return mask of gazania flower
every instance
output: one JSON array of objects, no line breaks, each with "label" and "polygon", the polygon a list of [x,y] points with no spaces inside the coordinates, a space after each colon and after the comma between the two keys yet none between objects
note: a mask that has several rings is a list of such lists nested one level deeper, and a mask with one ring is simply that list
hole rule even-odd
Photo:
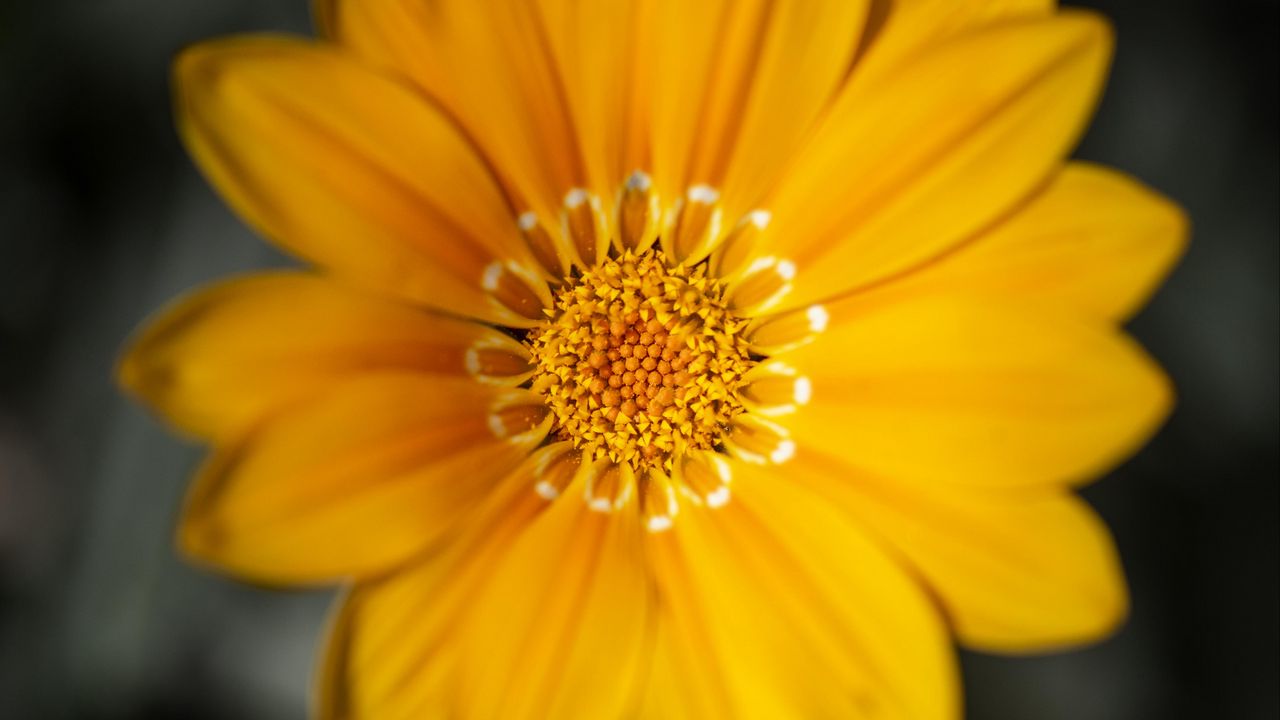
[{"label": "gazania flower", "polygon": [[1125,583],[1106,529],[1071,491],[1135,450],[1168,413],[1171,393],[1161,371],[1116,327],[1139,306],[1181,250],[1186,222],[1174,206],[1113,170],[1066,161],[1102,86],[1111,40],[1104,20],[1035,0],[886,2],[335,0],[320,4],[324,41],[247,36],[195,46],[176,63],[179,127],[196,161],[240,216],[311,269],[250,275],[200,291],[167,311],[139,337],[120,368],[122,383],[174,424],[212,445],[181,524],[180,545],[194,557],[250,580],[289,584],[351,583],[328,644],[317,714],[326,718],[945,718],[960,714],[953,645],[1018,653],[1088,641],[1108,633],[1126,613]]}]

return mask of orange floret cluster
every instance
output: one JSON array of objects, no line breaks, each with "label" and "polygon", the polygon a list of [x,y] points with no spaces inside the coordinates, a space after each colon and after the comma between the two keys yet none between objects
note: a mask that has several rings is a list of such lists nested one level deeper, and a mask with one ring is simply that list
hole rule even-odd
[{"label": "orange floret cluster", "polygon": [[735,318],[723,305],[720,285],[706,277],[704,267],[669,267],[661,251],[650,251],[640,255],[628,253],[587,271],[560,292],[548,323],[531,334],[529,342],[536,368],[533,388],[542,394],[556,419],[556,435],[573,442],[589,460],[607,457],[636,467],[658,464],[670,467],[671,458],[685,448],[714,448],[729,420],[744,409],[738,395],[743,376],[753,363],[740,332],[745,322]]}]

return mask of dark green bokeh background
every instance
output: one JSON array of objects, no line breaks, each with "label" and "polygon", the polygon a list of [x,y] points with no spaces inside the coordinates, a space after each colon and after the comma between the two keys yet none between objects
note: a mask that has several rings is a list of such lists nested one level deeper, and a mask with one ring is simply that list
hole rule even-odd
[{"label": "dark green bokeh background", "polygon": [[[192,285],[236,271],[283,262],[233,218],[194,171],[171,131],[167,65],[178,48],[199,39],[248,30],[309,31],[304,0],[0,0],[0,719],[88,718],[303,718],[312,660],[330,595],[256,590],[185,565],[171,550],[171,527],[198,449],[182,445],[112,388],[110,369],[122,340],[146,313]],[[1190,253],[1132,330],[1166,366],[1180,389],[1179,409],[1163,432],[1142,454],[1086,492],[1114,529],[1133,587],[1133,619],[1117,637],[1092,649],[1026,660],[964,655],[969,717],[1058,720],[1277,717],[1277,249],[1279,242],[1277,152],[1277,3],[1273,0],[1096,3],[1118,27],[1118,53],[1108,93],[1078,155],[1130,171],[1185,205],[1196,224]]]}]

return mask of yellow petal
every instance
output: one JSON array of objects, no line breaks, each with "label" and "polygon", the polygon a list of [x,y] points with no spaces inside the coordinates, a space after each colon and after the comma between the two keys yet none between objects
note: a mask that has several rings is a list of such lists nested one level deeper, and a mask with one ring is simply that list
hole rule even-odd
[{"label": "yellow petal", "polygon": [[933,605],[914,579],[833,506],[783,475],[734,462],[732,500],[717,509],[686,505],[670,530],[650,537],[661,608],[650,682],[640,717],[661,718],[952,718],[959,715],[955,670],[948,635]]},{"label": "yellow petal", "polygon": [[1074,310],[1102,319],[1123,320],[1137,310],[1155,289],[1185,248],[1188,223],[1181,209],[1134,180],[1106,168],[1073,162],[1013,216],[938,261],[866,292],[859,303],[892,302],[923,293],[980,295],[1017,303],[1042,303],[1055,309]]},{"label": "yellow petal", "polygon": [[636,700],[653,599],[641,552],[641,531],[635,513],[603,514],[590,511],[577,492],[548,505],[532,491],[535,472],[527,467],[514,475],[522,493],[492,506],[499,509],[463,541],[384,582],[357,587],[340,618],[331,647],[322,695],[322,718],[374,717],[387,720],[433,718],[623,718]]},{"label": "yellow petal", "polygon": [[531,326],[551,299],[516,226],[512,211],[485,165],[447,117],[410,90],[325,47],[283,38],[247,37],[202,44],[185,52],[176,63],[179,126],[195,160],[236,210],[265,235],[300,256],[363,286],[487,321],[514,326]]},{"label": "yellow petal", "polygon": [[[688,189],[703,186],[716,190],[726,221],[731,224],[761,200],[841,83],[856,51],[868,3],[838,0],[804,3],[771,3],[756,1],[689,2],[658,2],[654,11],[658,28],[650,34],[645,66],[653,88],[651,114],[654,180],[659,195],[670,210],[678,200],[695,201],[698,195],[687,196]],[[664,248],[678,259],[698,260],[705,255],[713,238],[700,245],[687,245],[679,233],[669,232],[663,236]]]},{"label": "yellow petal", "polygon": [[321,398],[273,420],[238,443],[221,446],[202,469],[191,494],[179,534],[182,547],[194,557],[250,579],[289,583],[316,583],[377,572],[403,560],[435,540],[482,500],[497,480],[519,464],[547,431],[537,399],[523,391],[490,389],[473,382],[420,375],[372,375],[345,383]]},{"label": "yellow petal", "polygon": [[934,297],[857,311],[851,306],[832,306],[828,329],[810,344],[774,357],[810,380],[810,402],[777,421],[790,429],[797,446],[830,453],[868,471],[906,480],[1008,486],[1088,480],[1130,454],[1154,432],[1169,410],[1172,392],[1162,373],[1134,343],[1112,328],[1011,305],[967,298]]},{"label": "yellow petal", "polygon": [[960,36],[917,57],[874,82],[850,84],[769,204],[774,218],[758,249],[761,256],[789,263],[795,280],[768,302],[740,309],[747,313],[797,307],[849,291],[906,270],[962,242],[1029,194],[1051,174],[1075,141],[1100,89],[1112,41],[1105,21],[1091,14],[1069,13],[1051,19],[1009,22]]},{"label": "yellow petal", "polygon": [[[845,76],[857,46],[867,3],[832,0],[810,3],[727,2],[581,3],[558,0],[542,3],[479,3],[457,0],[431,5],[404,0],[337,2],[338,41],[371,61],[406,73],[461,121],[502,175],[516,203],[553,227],[575,189],[584,186],[601,205],[615,231],[620,218],[608,209],[629,176],[650,183],[669,222],[692,186],[715,187],[713,203],[723,198],[729,223],[760,199]],[[608,238],[597,234],[595,245],[579,243],[568,223],[558,236],[560,251],[590,264],[607,246]],[[692,232],[694,247],[666,240],[676,255],[701,257],[719,236],[717,221],[707,232]]]},{"label": "yellow petal", "polygon": [[[486,155],[519,212],[532,211],[548,226],[556,226],[567,194],[586,183],[585,172],[565,96],[538,3],[455,0],[427,3],[416,0],[337,0],[335,37],[344,47],[370,63],[401,73],[444,107]],[[573,252],[557,232],[561,252]]]},{"label": "yellow petal", "polygon": [[1086,504],[1060,488],[1038,488],[1010,491],[903,483],[862,472],[837,459],[800,454],[793,463],[792,475],[849,513],[859,523],[887,541],[912,563],[937,597],[961,642],[974,649],[999,652],[1043,651],[1096,640],[1112,632],[1127,614],[1127,591],[1122,570],[1107,528]]},{"label": "yellow petal", "polygon": [[474,717],[529,718],[560,717],[621,717],[635,703],[646,655],[652,592],[642,553],[640,519],[632,512],[604,514],[593,511],[576,497],[567,497],[556,503],[493,567],[492,574],[468,611],[468,621],[459,628],[463,635],[459,669],[462,706]]},{"label": "yellow petal", "polygon": [[243,433],[253,424],[354,376],[391,370],[430,372],[513,386],[529,371],[525,349],[511,338],[486,326],[445,317],[357,292],[313,275],[280,271],[225,281],[182,299],[151,322],[130,347],[118,370],[121,384],[181,429],[205,438],[224,439]]},{"label": "yellow petal", "polygon": [[1055,0],[893,0],[876,5],[869,25],[868,39],[850,80],[855,83],[871,82],[920,53],[955,36],[989,25],[1020,18],[1027,19],[1049,16],[1054,10]]},{"label": "yellow petal", "polygon": [[653,89],[651,73],[646,70],[652,61],[644,52],[642,38],[653,29],[652,11],[644,0],[617,0],[609,2],[576,2],[572,0],[551,0],[540,3],[548,38],[562,81],[590,189],[610,202],[632,172],[649,170],[648,95]]},{"label": "yellow petal", "polygon": [[451,633],[470,603],[475,588],[487,579],[491,567],[515,541],[550,505],[532,489],[537,481],[538,469],[554,451],[546,447],[534,453],[492,489],[474,515],[458,527],[458,533],[435,552],[425,554],[387,578],[357,585],[344,601],[333,625],[320,675],[318,713],[321,720],[351,720],[358,718],[414,719],[454,718],[458,640]]}]

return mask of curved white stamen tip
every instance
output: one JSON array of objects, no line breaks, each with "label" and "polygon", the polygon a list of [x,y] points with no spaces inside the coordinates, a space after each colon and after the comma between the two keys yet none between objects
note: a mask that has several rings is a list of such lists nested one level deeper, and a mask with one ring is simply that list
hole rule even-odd
[{"label": "curved white stamen tip", "polygon": [[538,482],[535,487],[535,490],[538,495],[547,500],[556,500],[560,495],[559,491],[551,484],[544,480]]},{"label": "curved white stamen tip", "polygon": [[771,212],[764,210],[753,210],[747,216],[749,222],[760,230],[766,228],[771,221]]},{"label": "curved white stamen tip", "polygon": [[770,455],[770,460],[775,464],[781,464],[789,460],[794,456],[796,447],[794,441],[784,438]]},{"label": "curved white stamen tip", "polygon": [[730,497],[730,489],[726,486],[721,486],[706,496],[705,501],[707,505],[712,508],[717,508],[726,504]]},{"label": "curved white stamen tip", "polygon": [[795,278],[796,270],[796,266],[791,260],[782,260],[777,263],[775,270],[776,273],[785,280],[789,281]]},{"label": "curved white stamen tip", "polygon": [[491,292],[497,290],[501,276],[504,271],[502,263],[498,261],[494,261],[484,268],[482,278],[482,287],[486,290]]},{"label": "curved white stamen tip", "polygon": [[518,227],[523,231],[527,232],[535,228],[538,222],[536,213],[531,211],[527,211],[518,216]]},{"label": "curved white stamen tip", "polygon": [[642,171],[638,170],[629,175],[625,183],[626,190],[641,192],[646,191],[651,187],[651,180],[650,176]]},{"label": "curved white stamen tip", "polygon": [[566,207],[572,209],[577,207],[586,202],[589,198],[588,192],[584,189],[580,188],[573,188],[565,197],[564,203]]},{"label": "curved white stamen tip", "polygon": [[820,332],[826,329],[829,321],[829,314],[822,305],[813,305],[807,309],[806,314],[809,324],[810,330],[814,332]]},{"label": "curved white stamen tip", "polygon": [[647,529],[651,532],[659,532],[667,530],[671,528],[673,524],[672,518],[664,515],[658,515],[649,518],[647,522]]},{"label": "curved white stamen tip", "polygon": [[740,446],[734,446],[733,451],[738,458],[746,462],[757,465],[765,465],[769,462],[765,456],[746,449]]},{"label": "curved white stamen tip", "polygon": [[757,408],[756,411],[765,417],[775,417],[790,414],[796,412],[797,406],[792,404],[777,405]]},{"label": "curved white stamen tip", "polygon": [[687,192],[688,198],[692,201],[708,205],[716,203],[719,198],[719,192],[714,188],[708,185],[702,184],[690,186]]},{"label": "curved white stamen tip", "polygon": [[759,257],[751,263],[746,272],[748,276],[762,271],[778,263],[776,258],[771,256]]},{"label": "curved white stamen tip", "polygon": [[728,461],[718,455],[712,455],[713,461],[717,475],[725,485],[730,483],[732,478],[731,469]]},{"label": "curved white stamen tip", "polygon": [[605,498],[593,497],[588,498],[588,507],[593,511],[605,513],[611,512],[613,508],[612,504]]},{"label": "curved white stamen tip", "polygon": [[797,404],[803,405],[808,403],[812,397],[812,383],[808,377],[802,376],[796,379],[794,386],[793,397]]},{"label": "curved white stamen tip", "polygon": [[468,347],[464,355],[464,367],[469,374],[476,376],[480,375],[482,370],[478,350],[474,347]]},{"label": "curved white stamen tip", "polygon": [[792,366],[784,362],[776,360],[771,360],[762,368],[778,376],[795,377],[799,372]]},{"label": "curved white stamen tip", "polygon": [[490,430],[497,438],[504,439],[508,436],[508,430],[504,421],[500,415],[495,413],[489,415],[487,420]]}]

